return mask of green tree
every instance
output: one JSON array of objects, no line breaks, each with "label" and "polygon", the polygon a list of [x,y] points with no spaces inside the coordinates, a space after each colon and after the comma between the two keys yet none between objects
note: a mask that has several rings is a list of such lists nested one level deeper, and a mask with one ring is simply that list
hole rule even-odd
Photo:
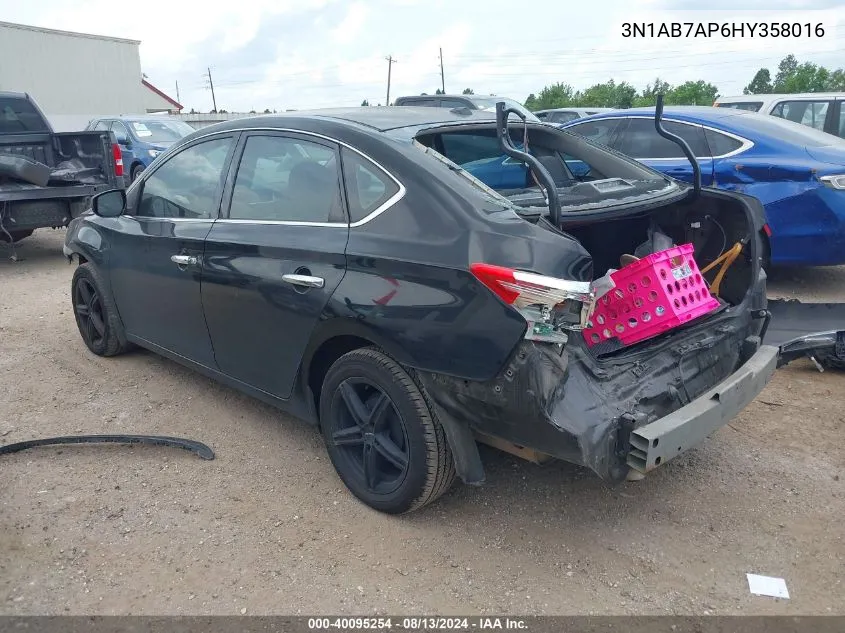
[{"label": "green tree", "polygon": [[525,100],[524,104],[526,108],[532,111],[539,109],[536,104],[537,103],[537,99],[533,92]]},{"label": "green tree", "polygon": [[772,92],[772,87],[771,76],[769,70],[765,68],[762,68],[757,71],[752,80],[743,90],[743,94],[767,94]]},{"label": "green tree", "polygon": [[640,107],[651,106],[656,104],[657,95],[661,93],[667,96],[672,90],[672,86],[667,82],[657,77],[652,84],[648,84],[641,94],[634,99],[634,106]]},{"label": "green tree", "polygon": [[266,108],[263,113],[266,114],[271,114],[271,110],[268,108]]},{"label": "green tree", "polygon": [[366,107],[370,105],[367,99],[364,99],[361,104],[362,107]]},{"label": "green tree", "polygon": [[715,85],[708,83],[703,80],[696,81],[688,81],[670,90],[666,96],[667,103],[677,105],[688,105],[711,106],[718,96],[718,90]]},{"label": "green tree", "polygon": [[474,93],[474,91],[470,88],[465,88],[462,92],[462,94],[467,95],[473,95]]},{"label": "green tree", "polygon": [[437,95],[445,94],[445,92],[438,88],[435,93]]},{"label": "green tree", "polygon": [[612,78],[608,82],[594,85],[586,89],[582,92],[577,93],[574,100],[578,106],[608,107],[615,108],[631,108],[638,93],[635,87],[624,81],[617,84]]},{"label": "green tree", "polygon": [[[569,84],[561,83],[557,83],[550,86],[544,87],[535,99],[533,93],[526,102],[526,106],[533,110],[538,110],[563,107],[569,106],[574,104],[574,93],[573,89]],[[532,105],[528,106],[529,99]]]}]

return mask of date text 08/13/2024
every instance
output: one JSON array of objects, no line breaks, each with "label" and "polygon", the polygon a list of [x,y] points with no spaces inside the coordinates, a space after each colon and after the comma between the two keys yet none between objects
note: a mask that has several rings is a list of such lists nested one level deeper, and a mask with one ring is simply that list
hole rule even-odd
[{"label": "date text 08/13/2024", "polygon": [[394,629],[408,631],[434,631],[438,630],[461,631],[484,630],[524,630],[528,628],[526,622],[520,618],[500,617],[433,617],[419,616],[395,618],[387,617],[324,617],[308,618],[308,630],[333,630],[348,631],[371,630],[389,630]]},{"label": "date text 08/13/2024", "polygon": [[620,35],[625,38],[714,38],[719,37],[726,38],[747,37],[770,38],[822,38],[825,34],[824,23],[796,22],[623,22]]}]

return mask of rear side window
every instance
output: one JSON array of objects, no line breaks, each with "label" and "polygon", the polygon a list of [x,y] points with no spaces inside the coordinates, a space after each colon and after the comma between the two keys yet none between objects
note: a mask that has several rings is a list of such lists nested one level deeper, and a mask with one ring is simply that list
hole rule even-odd
[{"label": "rear side window", "polygon": [[350,220],[353,223],[363,219],[375,211],[399,192],[399,187],[396,182],[381,169],[370,161],[353,151],[342,148],[341,153]]},{"label": "rear side window", "polygon": [[292,137],[255,135],[248,137],[236,175],[228,218],[244,220],[322,223],[344,221],[340,192],[339,170],[335,151],[332,147]]},{"label": "rear side window", "polygon": [[778,103],[771,112],[772,115],[811,127],[824,132],[824,125],[830,101],[801,101],[786,101]]},{"label": "rear side window", "polygon": [[27,99],[7,98],[0,97],[0,134],[17,134],[34,132],[39,133],[50,132],[46,122]]},{"label": "rear side window", "polygon": [[98,121],[94,127],[93,128],[94,131],[105,131],[109,130],[107,122],[103,121]]},{"label": "rear side window", "polygon": [[[685,158],[683,152],[677,144],[665,138],[657,133],[652,119],[629,119],[628,125],[620,135],[618,146],[619,151],[633,158]],[[677,135],[685,140],[696,157],[709,157],[710,153],[701,127],[668,121],[663,124],[667,131]]]},{"label": "rear side window", "polygon": [[723,156],[740,148],[742,144],[739,140],[721,133],[705,128],[704,133],[710,150],[710,154],[714,157]]}]

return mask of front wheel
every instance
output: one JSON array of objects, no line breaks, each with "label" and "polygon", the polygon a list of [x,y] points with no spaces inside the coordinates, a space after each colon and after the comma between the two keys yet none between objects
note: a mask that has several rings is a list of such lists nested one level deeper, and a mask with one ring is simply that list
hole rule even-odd
[{"label": "front wheel", "polygon": [[322,431],[330,458],[341,479],[354,495],[372,508],[386,513],[397,514],[413,511],[435,500],[448,490],[455,478],[453,458],[442,427],[413,378],[394,360],[374,348],[364,348],[347,353],[335,362],[329,370],[321,390],[320,413]]},{"label": "front wheel", "polygon": [[112,356],[125,352],[129,347],[123,335],[122,324],[118,316],[116,307],[99,273],[88,262],[77,267],[72,278],[71,290],[74,313],[77,325],[84,342],[91,352],[100,356]]}]

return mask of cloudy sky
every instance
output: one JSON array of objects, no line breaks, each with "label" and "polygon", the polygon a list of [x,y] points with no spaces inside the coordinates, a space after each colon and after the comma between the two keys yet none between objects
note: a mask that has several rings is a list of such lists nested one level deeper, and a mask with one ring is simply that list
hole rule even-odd
[{"label": "cloudy sky", "polygon": [[[527,95],[560,80],[580,89],[611,78],[633,83],[639,90],[657,76],[674,83],[701,78],[716,84],[722,95],[739,94],[761,65],[775,71],[778,61],[790,51],[803,60],[834,67],[845,66],[845,0],[603,0],[597,3],[554,0],[517,1],[417,0],[226,0],[213,9],[211,1],[149,0],[132,5],[103,0],[0,0],[0,20],[141,40],[141,63],[150,81],[174,97],[177,80],[183,105],[208,112],[212,100],[203,75],[210,66],[219,108],[237,111],[359,105],[364,98],[373,104],[385,102],[389,54],[393,56],[391,98],[404,94],[433,93],[440,85],[439,47],[443,49],[446,92],[458,92],[470,86],[477,93],[510,96],[523,102]],[[623,22],[779,22],[823,24],[824,35],[798,38],[728,38],[633,39],[622,37]],[[708,11],[688,10],[707,4]]]}]

